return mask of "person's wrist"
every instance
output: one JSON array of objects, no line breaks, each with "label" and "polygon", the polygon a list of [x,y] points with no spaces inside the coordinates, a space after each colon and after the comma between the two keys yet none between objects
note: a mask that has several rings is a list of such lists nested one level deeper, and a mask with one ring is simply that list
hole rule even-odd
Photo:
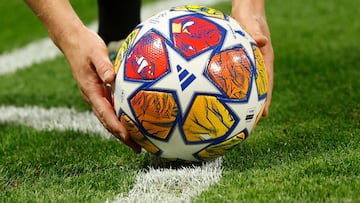
[{"label": "person's wrist", "polygon": [[66,51],[70,48],[74,48],[79,42],[80,36],[81,38],[81,33],[84,33],[87,28],[80,22],[81,23],[77,23],[66,25],[62,25],[57,28],[53,29],[50,30],[53,32],[49,32],[49,34],[52,40],[57,47],[66,55]]},{"label": "person's wrist", "polygon": [[256,18],[264,20],[266,20],[265,15],[265,4],[264,0],[232,0],[232,7],[231,14],[235,19],[239,21],[245,19],[252,18]]}]

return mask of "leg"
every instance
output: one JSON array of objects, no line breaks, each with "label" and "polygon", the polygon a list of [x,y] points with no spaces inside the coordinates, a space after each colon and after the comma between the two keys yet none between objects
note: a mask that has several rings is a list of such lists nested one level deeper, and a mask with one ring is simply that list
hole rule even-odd
[{"label": "leg", "polygon": [[137,25],[140,23],[140,10],[141,0],[131,0],[127,1],[115,0],[98,0],[99,25],[98,33],[105,42],[107,44],[112,41],[118,41],[127,37],[127,36],[133,29]]}]

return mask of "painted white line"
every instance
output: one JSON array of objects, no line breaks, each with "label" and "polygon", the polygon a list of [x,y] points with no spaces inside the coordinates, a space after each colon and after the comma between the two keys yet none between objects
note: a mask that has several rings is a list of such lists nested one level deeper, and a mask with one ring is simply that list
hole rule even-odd
[{"label": "painted white line", "polygon": [[0,56],[0,74],[12,73],[21,68],[27,67],[31,65],[36,63],[40,63],[49,60],[51,60],[60,55],[60,52],[55,46],[49,38],[45,38],[29,44],[22,48],[16,49],[9,53],[5,53]]},{"label": "painted white line", "polygon": [[163,168],[157,169],[151,168],[138,174],[136,178],[136,182],[128,195],[120,194],[114,202],[119,203],[129,203],[127,202],[136,203],[161,202],[169,202],[173,203],[182,202],[190,202],[195,197],[199,195],[204,191],[206,191],[210,186],[219,182],[222,174],[222,166],[221,168],[222,159],[220,158],[210,162],[204,163],[200,166],[183,167],[179,169],[171,169]]},{"label": "painted white line", "polygon": [[55,108],[45,109],[40,107],[32,106],[26,107],[4,106],[0,106],[0,123],[11,123],[24,125],[32,127],[39,130],[62,130],[60,131],[69,130],[79,131],[87,133],[90,132],[98,134],[106,138],[110,138],[111,134],[106,130],[98,120],[94,114],[90,112],[77,112],[73,109],[63,108]]}]

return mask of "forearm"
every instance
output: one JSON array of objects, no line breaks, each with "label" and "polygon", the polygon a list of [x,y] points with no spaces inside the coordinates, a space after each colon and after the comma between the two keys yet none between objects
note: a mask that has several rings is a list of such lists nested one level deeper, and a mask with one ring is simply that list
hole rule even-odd
[{"label": "forearm", "polygon": [[78,33],[84,26],[84,25],[75,12],[72,7],[68,0],[25,0],[26,4],[30,7],[47,29],[49,35],[56,45],[61,49],[67,44],[71,43],[71,38],[72,34]]}]

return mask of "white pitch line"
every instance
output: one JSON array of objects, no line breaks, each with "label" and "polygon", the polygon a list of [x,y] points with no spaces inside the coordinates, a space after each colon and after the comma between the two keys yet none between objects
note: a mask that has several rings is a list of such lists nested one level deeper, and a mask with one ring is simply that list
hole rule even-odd
[{"label": "white pitch line", "polygon": [[79,131],[87,133],[90,132],[98,134],[106,138],[110,138],[111,134],[106,130],[98,120],[94,114],[90,112],[78,112],[73,109],[63,108],[55,108],[45,109],[40,107],[32,106],[25,107],[5,106],[0,106],[0,123],[11,123],[24,125],[32,127],[39,130],[62,130],[60,131],[69,130]]},{"label": "white pitch line", "polygon": [[11,52],[2,54],[0,57],[0,75],[14,72],[20,69],[28,67],[36,63],[39,63],[53,59],[60,55],[60,52],[49,38],[45,38],[29,44],[22,48],[16,49]]},{"label": "white pitch line", "polygon": [[201,194],[202,192],[207,190],[210,186],[215,184],[220,181],[222,170],[222,159],[219,158],[211,162],[204,163],[200,166],[195,166],[183,167],[179,169],[164,168],[158,169],[151,168],[138,174],[136,178],[136,183],[127,195],[120,194],[114,202],[121,203],[137,203],[160,202],[172,202],[170,203],[190,202],[195,197]]}]

